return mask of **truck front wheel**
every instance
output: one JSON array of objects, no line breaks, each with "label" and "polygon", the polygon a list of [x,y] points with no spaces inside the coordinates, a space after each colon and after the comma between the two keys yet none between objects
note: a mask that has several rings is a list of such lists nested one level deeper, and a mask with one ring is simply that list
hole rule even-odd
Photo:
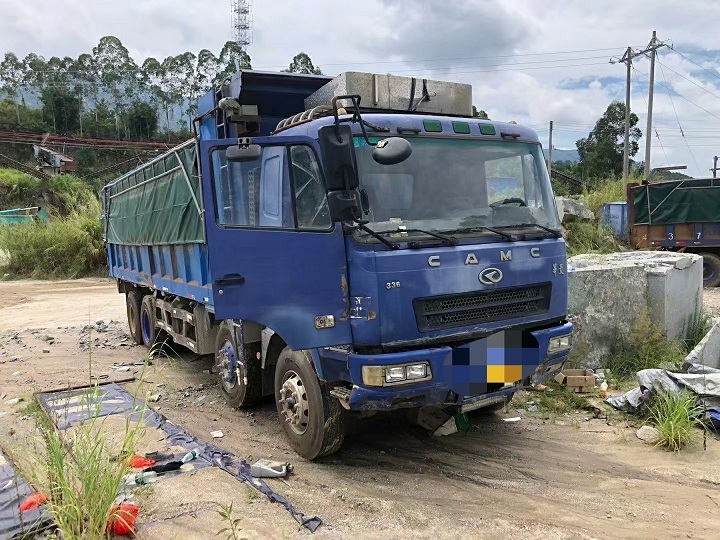
[{"label": "truck front wheel", "polygon": [[143,344],[143,339],[141,327],[140,314],[143,295],[136,289],[131,289],[126,296],[126,303],[128,324],[131,336],[135,344]]},{"label": "truck front wheel", "polygon": [[345,411],[338,400],[330,396],[328,388],[319,380],[312,366],[312,359],[308,351],[294,351],[286,347],[280,355],[275,372],[275,397],[280,422],[293,449],[301,456],[309,460],[333,453],[340,449],[344,440],[346,423]]},{"label": "truck front wheel", "polygon": [[704,252],[698,254],[703,257],[703,287],[715,287],[720,285],[720,257],[711,253]]}]

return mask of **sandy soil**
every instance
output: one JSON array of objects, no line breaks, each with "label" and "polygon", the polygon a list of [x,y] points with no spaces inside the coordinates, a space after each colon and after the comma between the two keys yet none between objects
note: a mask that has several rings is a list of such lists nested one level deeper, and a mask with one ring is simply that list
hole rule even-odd
[{"label": "sandy soil", "polygon": [[[207,539],[225,526],[217,513],[218,505],[233,502],[245,538],[454,538],[591,539],[612,538],[716,538],[720,525],[720,442],[711,436],[704,451],[701,439],[678,455],[648,447],[634,436],[639,423],[612,416],[612,420],[588,419],[585,413],[546,418],[540,413],[528,413],[520,395],[508,412],[475,419],[471,431],[446,437],[428,437],[424,431],[396,418],[377,416],[356,423],[341,453],[314,464],[293,455],[281,434],[271,400],[248,412],[230,410],[221,399],[214,375],[208,372],[213,360],[185,355],[158,361],[143,375],[142,393],[161,393],[160,401],[151,405],[192,434],[209,441],[209,431],[221,429],[226,437],[215,442],[247,460],[270,456],[294,462],[295,471],[285,482],[270,480],[273,489],[289,498],[307,516],[319,515],[325,522],[314,536],[300,529],[287,512],[218,469],[204,469],[159,482],[141,494],[141,539]],[[124,299],[109,280],[96,279],[68,282],[2,282],[0,290],[0,440],[11,448],[22,449],[33,435],[33,420],[22,414],[23,403],[11,407],[4,403],[14,397],[30,398],[31,392],[87,382],[89,365],[94,375],[117,381],[139,371],[117,372],[112,365],[137,361],[146,355],[142,348],[130,345],[126,334]],[[502,417],[522,416],[520,423],[505,423]]]}]

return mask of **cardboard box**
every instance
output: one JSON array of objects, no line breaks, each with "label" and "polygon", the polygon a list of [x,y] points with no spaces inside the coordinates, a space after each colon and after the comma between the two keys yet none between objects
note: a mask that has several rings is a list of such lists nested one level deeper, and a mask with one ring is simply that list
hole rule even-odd
[{"label": "cardboard box", "polygon": [[592,370],[580,369],[565,369],[556,375],[555,379],[558,383],[566,386],[571,390],[575,392],[590,392],[594,390],[596,382],[596,378],[594,373]]}]

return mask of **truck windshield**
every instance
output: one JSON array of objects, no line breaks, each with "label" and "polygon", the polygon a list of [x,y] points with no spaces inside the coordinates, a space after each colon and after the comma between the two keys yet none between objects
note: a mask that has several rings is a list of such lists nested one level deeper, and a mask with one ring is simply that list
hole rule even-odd
[{"label": "truck windshield", "polygon": [[[422,235],[418,229],[436,232],[463,234],[487,234],[481,227],[502,228],[537,225],[557,230],[559,226],[556,208],[540,145],[509,141],[490,141],[444,138],[409,138],[413,148],[411,157],[397,165],[380,165],[372,159],[372,149],[361,137],[355,140],[361,192],[365,200],[364,217],[369,221],[368,226],[377,232],[413,229],[412,235]],[[357,235],[364,241],[378,241],[361,232]]]}]

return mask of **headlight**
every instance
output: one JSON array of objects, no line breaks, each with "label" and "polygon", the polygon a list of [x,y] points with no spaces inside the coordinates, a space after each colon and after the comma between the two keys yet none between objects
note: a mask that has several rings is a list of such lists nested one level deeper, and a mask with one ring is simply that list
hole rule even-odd
[{"label": "headlight", "polygon": [[397,382],[405,380],[406,376],[405,367],[389,367],[385,369],[385,381],[389,383]]},{"label": "headlight", "polygon": [[427,375],[427,364],[413,364],[415,365],[410,365],[405,368],[406,372],[406,377],[408,380],[417,379],[424,379]]},{"label": "headlight", "polygon": [[548,349],[548,355],[553,355],[558,353],[565,352],[570,350],[572,346],[572,333],[567,335],[553,338],[550,339]]},{"label": "headlight", "polygon": [[394,365],[390,366],[362,366],[362,373],[363,383],[367,386],[383,386],[401,384],[406,384],[423,380],[427,380],[431,378],[431,373],[429,363],[423,361],[422,363],[410,364],[398,366]]}]

